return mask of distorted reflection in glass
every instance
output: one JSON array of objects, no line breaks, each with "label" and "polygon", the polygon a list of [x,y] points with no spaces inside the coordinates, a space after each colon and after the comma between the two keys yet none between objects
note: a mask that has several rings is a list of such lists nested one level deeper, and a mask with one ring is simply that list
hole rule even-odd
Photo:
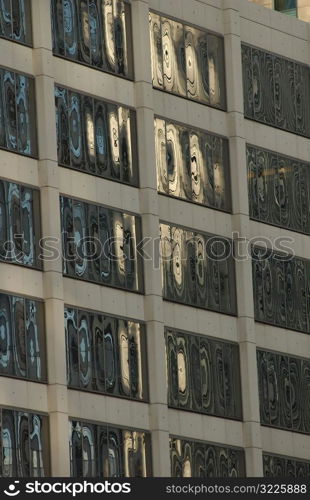
[{"label": "distorted reflection in glass", "polygon": [[38,190],[29,188],[23,185],[0,180],[0,260],[24,265],[41,269],[43,264],[42,260],[39,256],[40,252],[38,247],[38,243],[40,239],[40,203]]},{"label": "distorted reflection in glass", "polygon": [[310,138],[310,110],[307,102],[310,90],[310,67],[298,62],[284,58],[276,54],[260,50],[254,47],[242,44],[243,81],[245,117]]},{"label": "distorted reflection in glass", "polygon": [[58,164],[80,170],[99,176],[134,185],[138,185],[138,169],[135,126],[136,116],[134,111],[128,108],[110,103],[56,86],[55,91],[55,101],[57,136]]},{"label": "distorted reflection in glass", "polygon": [[69,387],[121,396],[137,400],[148,400],[148,385],[146,365],[146,335],[144,325],[140,323],[112,317],[97,313],[65,307],[65,313],[64,317],[66,338],[68,383]]},{"label": "distorted reflection in glass", "polygon": [[0,36],[20,43],[26,45],[32,45],[31,9],[30,0],[2,0],[0,6]]},{"label": "distorted reflection in glass", "polygon": [[276,153],[252,146],[247,145],[247,161],[250,214],[251,218],[267,223],[280,226],[289,229],[310,234],[310,194],[306,187],[310,181],[310,173],[309,164],[296,159],[283,156]]},{"label": "distorted reflection in glass", "polygon": [[166,339],[166,355],[168,379],[168,403],[170,407],[185,409],[202,413],[206,413],[233,419],[242,419],[241,386],[239,351],[237,344],[223,342],[203,336],[166,329],[165,335]]},{"label": "distorted reflection in glass", "polygon": [[0,105],[0,147],[7,150],[16,152],[27,156],[36,157],[37,153],[36,126],[35,99],[35,86],[34,79],[19,73],[15,73],[4,68],[0,68],[0,86],[1,90]]},{"label": "distorted reflection in glass", "polygon": [[[208,234],[189,231],[185,228],[161,223],[160,228],[162,277],[163,295],[166,300],[175,301],[181,303],[218,311],[234,315],[236,311],[235,270],[233,255],[233,244],[231,240]],[[213,247],[224,249],[225,253],[221,255],[211,251]]]},{"label": "distorted reflection in glass", "polygon": [[154,122],[155,132],[156,160],[158,184],[158,192],[201,204],[224,211],[231,211],[229,172],[228,140],[214,135],[168,121],[156,117]]},{"label": "distorted reflection in glass", "polygon": [[201,30],[172,19],[150,12],[149,23],[152,63],[152,75],[154,88],[160,89],[222,109],[226,107],[224,49],[223,38],[219,35],[214,35],[206,31]]},{"label": "distorted reflection in glass", "polygon": [[84,64],[90,65],[101,70],[132,79],[133,71],[131,60],[130,2],[123,0],[83,0],[79,2],[72,0],[51,0],[51,14],[53,30],[53,50],[54,54],[76,60]]},{"label": "distorted reflection in glass", "polygon": [[281,254],[257,247],[252,247],[252,264],[255,319],[258,321],[306,333],[310,333],[310,325],[309,304],[307,300],[306,293],[310,286],[310,261],[288,255]]},{"label": "distorted reflection in glass", "polygon": [[150,449],[150,437],[148,433],[141,431],[135,431],[123,429],[105,424],[91,424],[86,422],[70,421],[69,426],[70,459],[71,467],[71,477],[151,477]]},{"label": "distorted reflection in glass", "polygon": [[48,417],[39,414],[35,414],[22,411],[1,408],[0,410],[1,414],[1,435],[2,457],[1,467],[2,473],[2,477],[48,477],[49,473],[48,424]]},{"label": "distorted reflection in glass", "polygon": [[196,441],[170,436],[170,449],[171,477],[241,477],[245,477],[245,457],[244,450],[240,448],[227,447],[223,445],[216,445],[201,441]]}]

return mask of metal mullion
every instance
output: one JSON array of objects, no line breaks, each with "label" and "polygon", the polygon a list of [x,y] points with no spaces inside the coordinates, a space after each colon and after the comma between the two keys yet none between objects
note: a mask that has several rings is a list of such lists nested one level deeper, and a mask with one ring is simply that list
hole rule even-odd
[{"label": "metal mullion", "polygon": [[[77,334],[77,338],[78,362],[78,386],[80,390],[81,388],[81,382],[80,363],[80,341],[79,324],[80,314],[80,310],[78,307],[77,312],[77,326],[76,330]],[[82,433],[82,428],[81,431]],[[82,441],[83,443],[83,438]]]},{"label": "metal mullion", "polygon": [[290,368],[291,364],[291,357],[292,356],[288,355],[288,372],[289,378],[290,396],[290,411],[291,429],[289,430],[293,431],[293,417],[292,400],[292,393],[291,376],[291,372]]}]

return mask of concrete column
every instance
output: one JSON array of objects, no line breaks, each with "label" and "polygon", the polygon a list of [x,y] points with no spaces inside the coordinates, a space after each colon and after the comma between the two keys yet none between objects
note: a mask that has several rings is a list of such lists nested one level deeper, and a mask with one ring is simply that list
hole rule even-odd
[{"label": "concrete column", "polygon": [[64,328],[64,313],[61,247],[61,232],[59,206],[59,169],[57,159],[57,146],[54,95],[54,71],[53,64],[50,4],[49,0],[32,0],[33,34],[34,49],[33,54],[33,63],[36,80],[36,94],[38,137],[39,165],[39,183],[41,191],[42,236],[44,240],[51,239],[54,250],[54,255],[44,262],[44,271],[43,280],[46,320],[46,333],[48,380],[48,402],[50,430],[51,464],[51,476],[70,476],[67,392],[66,359],[66,350]]},{"label": "concrete column", "polygon": [[235,0],[223,0],[223,9],[225,36],[226,73],[229,77],[227,88],[229,135],[230,143],[231,176],[233,207],[233,221],[234,237],[237,250],[236,269],[237,298],[238,302],[238,332],[240,352],[243,410],[243,426],[247,476],[263,476],[262,452],[256,355],[256,347],[253,298],[251,258],[249,254],[249,242],[247,237],[249,225],[249,210],[247,181],[245,128],[243,106],[242,71],[241,52],[240,19],[238,10],[238,5]]},{"label": "concrete column", "polygon": [[153,95],[151,69],[151,56],[149,38],[149,6],[147,2],[139,0],[132,1],[133,36],[135,72],[135,89],[139,146],[140,190],[140,201],[143,229],[143,235],[151,237],[151,241],[145,246],[144,272],[145,276],[145,317],[147,326],[149,382],[150,392],[150,428],[152,435],[152,448],[153,476],[158,477],[170,476],[169,435],[167,397],[166,363],[161,276],[159,257],[159,216],[155,154]]}]

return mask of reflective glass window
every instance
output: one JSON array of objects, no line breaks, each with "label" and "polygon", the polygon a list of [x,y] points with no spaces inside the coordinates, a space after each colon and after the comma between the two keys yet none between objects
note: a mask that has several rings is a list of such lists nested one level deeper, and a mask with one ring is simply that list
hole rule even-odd
[{"label": "reflective glass window", "polygon": [[46,369],[45,344],[44,329],[44,310],[43,303],[32,299],[3,294],[0,294],[0,374],[10,376],[36,381],[45,382],[47,378]]},{"label": "reflective glass window", "polygon": [[136,127],[135,112],[129,108],[104,101],[63,88],[55,86],[55,95],[58,161],[59,165],[83,171],[98,176],[134,185],[138,184]]},{"label": "reflective glass window", "polygon": [[146,345],[145,326],[140,323],[120,318],[69,307],[65,307],[65,325],[67,352],[68,387],[82,390],[98,392],[111,395],[124,397],[142,401],[147,400],[148,392],[146,361]]},{"label": "reflective glass window", "polygon": [[97,424],[72,420],[69,424],[70,457],[71,469],[71,477],[151,477],[150,435],[143,431],[123,429],[105,424]]},{"label": "reflective glass window", "polygon": [[0,67],[0,148],[28,156],[37,157],[36,126],[36,120],[34,78]]},{"label": "reflective glass window", "polygon": [[310,462],[299,459],[278,455],[263,452],[263,463],[264,477],[280,477],[291,478],[289,477],[297,478],[301,477],[308,478],[310,477]]},{"label": "reflective glass window", "polygon": [[286,228],[291,230],[310,234],[310,165],[304,162],[253,146],[247,145],[248,190],[249,194],[250,217],[259,221]]},{"label": "reflective glass window", "polygon": [[261,424],[264,425],[306,434],[310,434],[310,359],[292,357],[291,355],[284,354],[258,349],[257,354]]},{"label": "reflective glass window", "polygon": [[222,109],[226,108],[225,72],[224,57],[224,43],[222,37],[172,19],[150,12],[149,20],[152,61],[153,87],[162,90],[215,107]]},{"label": "reflective glass window", "polygon": [[1,0],[0,5],[0,37],[6,38],[16,42],[19,42],[26,45],[32,45],[31,9],[31,5],[30,0]]},{"label": "reflective glass window", "polygon": [[143,276],[142,258],[137,247],[141,240],[141,221],[139,217],[102,206],[95,205],[78,200],[60,197],[63,247],[63,271],[65,275],[116,287],[125,289],[130,291],[142,293],[144,285]]},{"label": "reflective glass window", "polygon": [[155,118],[155,131],[156,159],[158,183],[158,189],[160,193],[201,204],[213,208],[229,212],[231,209],[228,141],[224,138],[159,118]]},{"label": "reflective glass window", "polygon": [[233,243],[230,239],[195,231],[163,222],[160,226],[163,296],[167,300],[234,315],[236,314],[235,268],[233,254]]},{"label": "reflective glass window", "polygon": [[241,389],[239,348],[237,344],[222,341],[199,335],[191,334],[170,329],[166,329],[166,351],[168,382],[168,403],[170,407],[193,411],[221,417],[236,419],[242,419]]},{"label": "reflective glass window", "polygon": [[48,417],[43,415],[21,410],[15,410],[4,408],[0,408],[1,437],[1,455],[2,459],[1,466],[1,477],[49,477],[49,440]]},{"label": "reflective glass window", "polygon": [[110,73],[132,79],[133,75],[131,39],[131,22],[130,3],[125,0],[51,0],[52,29],[53,33],[53,50],[54,54],[92,67]]},{"label": "reflective glass window", "polygon": [[310,305],[309,301],[310,281],[310,261],[289,255],[285,255],[258,247],[252,247],[252,256],[253,288],[254,297],[255,315],[256,321],[270,324],[281,327],[306,333],[310,333]]},{"label": "reflective glass window", "polygon": [[42,259],[40,258],[40,251],[39,244],[41,236],[40,219],[40,206],[39,191],[26,186],[6,181],[0,179],[0,261],[11,262],[41,269],[42,267]]},{"label": "reflective glass window", "polygon": [[242,51],[244,105],[244,117],[290,132],[305,136],[310,138],[310,109],[309,105],[310,89],[310,68],[300,63],[260,49],[242,44]]},{"label": "reflective glass window", "polygon": [[171,436],[170,441],[171,477],[190,477],[195,478],[220,477],[231,477],[240,478],[245,477],[245,459],[244,450],[239,448],[228,447],[224,445],[216,445],[201,441],[195,441],[177,437]]}]

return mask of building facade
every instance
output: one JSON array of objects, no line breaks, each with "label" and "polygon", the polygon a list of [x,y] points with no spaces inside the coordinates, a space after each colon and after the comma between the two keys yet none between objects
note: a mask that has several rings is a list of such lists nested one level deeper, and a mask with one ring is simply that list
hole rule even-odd
[{"label": "building facade", "polygon": [[294,17],[297,17],[302,20],[308,22],[310,21],[310,5],[309,0],[249,0],[267,8],[275,10]]},{"label": "building facade", "polygon": [[310,42],[307,24],[242,0],[19,0],[9,0],[0,9],[0,388],[2,476],[145,477],[192,476],[310,476],[310,166]]}]

